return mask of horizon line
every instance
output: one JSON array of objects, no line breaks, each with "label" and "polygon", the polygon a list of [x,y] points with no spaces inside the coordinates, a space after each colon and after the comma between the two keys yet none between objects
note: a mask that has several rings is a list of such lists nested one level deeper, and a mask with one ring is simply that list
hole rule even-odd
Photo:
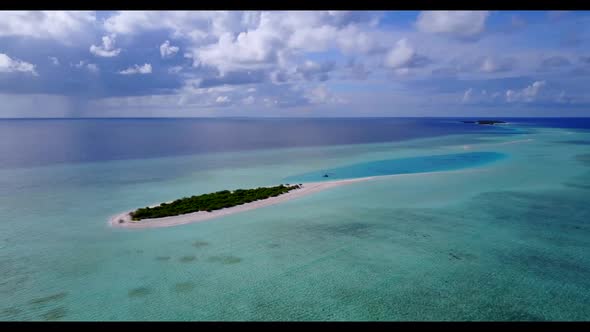
[{"label": "horizon line", "polygon": [[5,120],[78,120],[121,119],[121,120],[126,119],[373,119],[394,118],[407,119],[430,118],[441,118],[474,119],[488,119],[492,118],[501,119],[537,119],[541,118],[552,119],[559,119],[563,118],[576,119],[585,119],[590,118],[590,116],[505,116],[507,117],[497,116],[480,117],[472,116],[360,116],[316,117],[290,117],[256,116],[228,116],[200,117],[196,116],[180,117],[161,117],[156,117],[0,117],[0,121]]}]

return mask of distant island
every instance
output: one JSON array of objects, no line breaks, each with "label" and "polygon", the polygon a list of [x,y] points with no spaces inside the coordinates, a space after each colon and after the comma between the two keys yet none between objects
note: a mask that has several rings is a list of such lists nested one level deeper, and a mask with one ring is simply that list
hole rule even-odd
[{"label": "distant island", "polygon": [[212,193],[195,196],[181,198],[169,203],[163,203],[157,206],[141,208],[129,213],[133,221],[138,221],[144,219],[160,218],[180,215],[202,211],[212,212],[212,211],[236,206],[281,195],[295,189],[299,189],[301,185],[286,186],[282,185],[271,187],[261,187],[253,189],[238,189],[233,191],[225,190]]},{"label": "distant island", "polygon": [[492,125],[496,124],[505,123],[507,122],[496,120],[464,120],[463,123],[476,123],[482,125]]}]

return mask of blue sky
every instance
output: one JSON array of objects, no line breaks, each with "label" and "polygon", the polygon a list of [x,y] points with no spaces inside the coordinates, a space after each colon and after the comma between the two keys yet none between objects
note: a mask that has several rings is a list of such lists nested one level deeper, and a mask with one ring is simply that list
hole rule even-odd
[{"label": "blue sky", "polygon": [[224,12],[190,11],[168,12],[157,11],[103,12],[18,12],[2,11],[0,20],[0,117],[79,117],[288,116],[583,116],[590,116],[590,12],[504,11],[400,11],[384,12],[370,11]]}]

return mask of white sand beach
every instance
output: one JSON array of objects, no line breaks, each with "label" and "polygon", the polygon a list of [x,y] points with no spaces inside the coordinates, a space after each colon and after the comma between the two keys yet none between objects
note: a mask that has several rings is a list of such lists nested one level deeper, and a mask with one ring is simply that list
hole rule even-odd
[{"label": "white sand beach", "polygon": [[334,187],[351,183],[370,180],[375,177],[361,178],[309,183],[303,183],[301,187],[276,197],[273,197],[262,200],[222,209],[210,212],[202,211],[181,215],[161,218],[145,219],[137,221],[132,221],[129,211],[115,215],[109,219],[109,224],[114,227],[129,228],[150,228],[167,227],[199,222],[250,210],[264,207],[276,204]]},{"label": "white sand beach", "polygon": [[[371,180],[379,178],[394,177],[421,176],[438,174],[443,173],[466,172],[481,171],[485,169],[477,168],[475,169],[468,169],[448,171],[442,171],[406,174],[399,174],[358,178],[332,181],[303,183],[299,189],[295,189],[289,192],[276,197],[273,197],[262,200],[222,209],[210,212],[202,211],[186,214],[161,218],[144,219],[137,221],[133,221],[129,213],[135,210],[124,212],[113,216],[109,219],[109,223],[112,227],[138,229],[168,227],[205,221],[220,217],[242,212],[277,204],[293,199],[315,193],[324,190],[348,184]],[[156,204],[149,207],[160,205]]]}]

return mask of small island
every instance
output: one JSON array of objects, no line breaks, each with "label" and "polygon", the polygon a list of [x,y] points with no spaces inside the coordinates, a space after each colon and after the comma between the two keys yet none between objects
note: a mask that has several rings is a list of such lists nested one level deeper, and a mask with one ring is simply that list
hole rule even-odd
[{"label": "small island", "polygon": [[301,188],[300,185],[281,185],[272,187],[261,187],[253,189],[238,189],[233,191],[225,190],[212,193],[195,196],[181,198],[169,203],[163,203],[157,206],[141,208],[129,213],[133,221],[138,221],[144,219],[160,218],[187,214],[195,212],[204,211],[210,212],[243,204],[278,196],[293,190]]},{"label": "small island", "polygon": [[496,120],[464,120],[463,123],[468,123],[484,125],[487,125],[502,124],[507,122]]},{"label": "small island", "polygon": [[261,187],[253,189],[239,189],[232,191],[227,190],[196,196],[186,197],[173,201],[116,214],[109,218],[109,223],[111,227],[134,229],[169,227],[192,223],[196,223],[277,204],[308,195],[331,188],[357,182],[370,180],[374,177],[365,177],[330,181],[313,182],[294,185],[287,184],[271,187]]}]

